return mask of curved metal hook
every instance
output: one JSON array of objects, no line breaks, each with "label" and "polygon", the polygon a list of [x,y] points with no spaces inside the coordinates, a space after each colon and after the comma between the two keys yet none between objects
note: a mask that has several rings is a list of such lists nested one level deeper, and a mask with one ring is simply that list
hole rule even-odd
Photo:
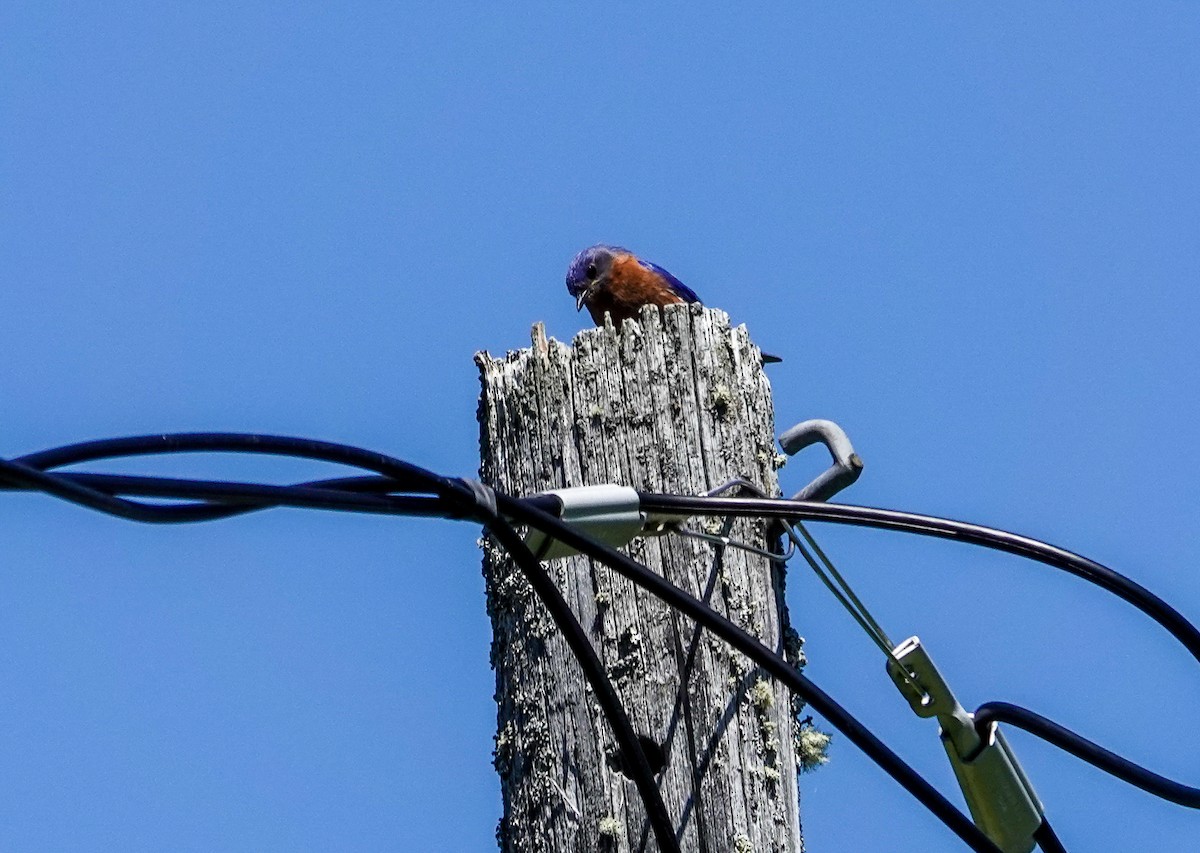
[{"label": "curved metal hook", "polygon": [[779,438],[780,447],[790,456],[815,443],[821,442],[829,449],[834,464],[792,497],[793,500],[826,501],[858,479],[865,464],[855,452],[848,437],[842,428],[832,421],[820,419],[812,419],[800,423],[785,431]]}]

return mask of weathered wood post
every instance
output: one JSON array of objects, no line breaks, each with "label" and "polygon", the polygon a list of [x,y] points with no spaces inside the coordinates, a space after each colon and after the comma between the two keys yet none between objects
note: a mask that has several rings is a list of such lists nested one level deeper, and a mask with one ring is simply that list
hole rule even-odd
[{"label": "weathered wood post", "polygon": [[[524,494],[555,487],[615,483],[652,491],[697,494],[741,475],[778,495],[772,399],[757,347],[721,311],[684,305],[644,309],[639,321],[581,332],[569,348],[534,327],[533,346],[497,360],[481,352],[481,479],[509,493]],[[661,749],[666,764],[657,778],[683,850],[739,853],[802,850],[798,811],[793,706],[788,692],[766,678],[750,661],[603,566],[579,556],[552,561],[548,567],[603,659],[638,733]],[[484,571],[494,632],[492,659],[497,675],[498,730],[494,763],[501,777],[504,811],[497,834],[501,849],[518,853],[657,850],[633,783],[623,775],[607,725],[565,644],[513,563],[485,541]],[[690,538],[670,536],[635,540],[628,553],[799,662],[799,640],[788,624],[782,577],[765,558]],[[730,532],[735,539],[764,544],[768,529],[759,521],[738,521]]]}]

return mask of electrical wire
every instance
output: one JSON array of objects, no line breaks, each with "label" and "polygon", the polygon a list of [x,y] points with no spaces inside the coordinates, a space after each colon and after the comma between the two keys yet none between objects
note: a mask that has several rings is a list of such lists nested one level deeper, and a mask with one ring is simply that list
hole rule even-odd
[{"label": "electrical wire", "polygon": [[1044,853],[1067,853],[1066,849],[1054,831],[1048,820],[1043,816],[1042,822],[1038,829],[1033,832],[1033,839]]},{"label": "electrical wire", "polygon": [[517,563],[555,622],[584,673],[607,719],[624,761],[623,768],[635,783],[660,850],[666,853],[681,853],[673,822],[669,816],[645,753],[621,702],[595,650],[575,615],[546,571],[513,528],[498,515],[484,524]]},{"label": "electrical wire", "polygon": [[[504,544],[561,631],[593,689],[622,755],[624,768],[635,783],[660,849],[669,853],[680,851],[673,826],[641,745],[596,652],[556,586],[507,521],[496,513],[489,490],[476,488],[468,482],[443,477],[392,457],[346,445],[290,437],[220,433],[196,433],[111,439],[66,446],[11,460],[0,460],[0,478],[27,488],[35,488],[69,501],[116,516],[149,523],[188,520],[210,520],[212,512],[224,512],[227,507],[196,504],[187,507],[153,506],[114,497],[95,488],[98,482],[49,473],[45,469],[115,457],[179,452],[218,451],[288,456],[343,464],[376,472],[390,479],[388,486],[435,494],[449,517],[475,517]],[[383,487],[374,478],[334,481],[350,487]],[[255,499],[250,493],[261,490],[251,484],[237,484],[245,488],[229,489],[234,498]],[[175,481],[174,486],[197,492],[210,483]],[[130,478],[125,485],[147,487],[146,478]],[[305,488],[287,487],[302,495]],[[316,495],[317,500],[329,500],[329,496]]]},{"label": "electrical wire", "polygon": [[797,694],[868,756],[974,850],[995,853],[1000,849],[939,792],[847,711],[784,659],[737,625],[702,602],[621,553],[581,533],[548,513],[498,492],[497,502],[500,513],[532,526],[612,568],[624,577],[647,590],[723,639]]},{"label": "electrical wire", "polygon": [[[730,516],[744,515],[785,519],[798,517],[896,530],[962,541],[1026,557],[1070,573],[1103,588],[1138,608],[1172,634],[1200,662],[1200,631],[1164,601],[1130,579],[1088,558],[1018,534],[963,522],[896,511],[837,504],[735,498],[731,499],[705,499],[704,506],[696,506],[693,514]],[[987,735],[989,722],[1007,722],[1029,732],[1124,781],[1174,803],[1200,809],[1200,790],[1163,777],[1111,752],[1076,733],[1028,709],[1001,701],[983,704],[974,714],[981,735]],[[668,495],[642,494],[643,511],[677,513],[691,511],[694,499]]]},{"label": "electrical wire", "polygon": [[[733,541],[726,536],[718,537],[699,533],[686,529],[681,522],[663,528],[686,535],[717,542],[766,557],[780,563],[786,563],[797,550],[817,577],[888,660],[893,671],[906,681],[921,695],[925,691],[905,666],[896,658],[893,642],[802,522],[776,519],[788,538],[789,549],[780,555],[742,542]],[[771,498],[766,492],[746,478],[738,477],[704,493],[704,498],[714,498],[736,489],[753,494],[759,498]]]},{"label": "electrical wire", "polygon": [[[494,506],[487,491],[470,482],[443,477],[392,457],[345,445],[289,437],[217,433],[193,433],[112,439],[65,446],[0,462],[0,489],[35,489],[114,516],[155,523],[211,520],[278,506],[480,520],[508,550],[554,617],[599,697],[607,675],[566,603],[504,516],[533,525],[602,562],[672,604],[743,652],[798,693],[975,849],[994,851],[996,847],[942,796],[843,709],[780,657],[721,615],[628,558],[570,528],[544,510],[554,508],[554,499],[541,496],[520,499],[496,493]],[[1155,619],[1200,660],[1200,632],[1179,613],[1137,583],[1089,559],[1027,537],[974,524],[909,513],[847,505],[762,498],[697,497],[641,493],[642,509],[649,514],[741,516],[814,520],[874,527],[958,540],[1026,557],[1068,572],[1112,592]],[[377,476],[341,477],[290,486],[52,471],[56,467],[125,456],[205,451],[282,455],[347,465],[374,472]],[[1013,724],[1138,787],[1181,805],[1200,808],[1200,791],[1157,775],[1032,712],[1007,703],[986,703],[975,714],[982,732],[993,721]],[[662,849],[672,851],[678,846],[662,805],[649,765],[614,691],[602,705]],[[1047,823],[1034,837],[1047,853],[1058,853],[1063,848]],[[142,503],[118,495],[196,501],[184,504]],[[825,563],[829,560],[798,523]],[[565,611],[551,601],[556,593]]]},{"label": "electrical wire", "polygon": [[[82,443],[31,454],[0,466],[0,477],[26,487],[42,489],[77,503],[116,515],[150,521],[181,520],[181,509],[195,521],[277,504],[230,505],[221,501],[181,507],[135,504],[100,492],[103,475],[49,474],[44,469],[116,457],[162,453],[210,451],[277,454],[345,464],[382,474],[393,482],[371,484],[371,489],[406,490],[436,497],[443,517],[475,517],[487,523],[492,515],[477,493],[460,481],[451,480],[383,455],[343,445],[282,437],[215,433],[201,433],[125,438]],[[788,664],[741,629],[695,599],[667,583],[670,590],[690,601],[689,616],[734,641],[734,645],[792,688],[895,777],[976,850],[993,852],[997,849],[969,820],[857,721]],[[530,513],[566,541],[575,538],[576,544],[605,562],[615,558],[617,571],[634,566],[643,581],[658,579],[652,572],[570,529],[532,502],[496,494],[497,503],[519,516]],[[246,489],[234,489],[233,501],[286,501],[289,486],[254,494],[254,484],[242,484]],[[621,747],[625,765],[637,776],[649,768],[635,738],[636,749]],[[219,487],[206,481],[175,481],[175,486],[196,496],[213,495]],[[346,497],[326,488],[328,494],[304,495],[301,499],[344,507]],[[145,479],[129,478],[123,485],[171,498],[168,488],[152,489]],[[648,813],[653,821],[653,799],[645,799],[644,782],[638,786]],[[671,850],[670,841],[659,838],[660,848]],[[435,514],[429,502],[423,505],[424,514]],[[508,538],[503,527],[497,526],[498,535]],[[657,590],[669,598],[670,591]]]},{"label": "electrical wire", "polygon": [[1023,707],[1004,702],[989,702],[980,706],[974,714],[976,728],[982,737],[990,736],[991,727],[994,723],[1003,722],[1020,728],[1126,782],[1161,798],[1189,808],[1200,809],[1200,788],[1189,787],[1152,772],[1090,741],[1047,718]]},{"label": "electrical wire", "polygon": [[1200,631],[1172,607],[1136,582],[1088,558],[1025,536],[980,525],[906,512],[842,504],[751,498],[700,498],[642,492],[640,496],[643,512],[685,515],[746,516],[782,519],[797,518],[894,530],[960,541],[1014,554],[1060,569],[1105,589],[1141,610],[1168,631],[1200,662]]},{"label": "electrical wire", "polygon": [[36,488],[69,501],[119,517],[151,523],[203,520],[227,514],[229,507],[164,507],[117,498],[70,476],[48,473],[49,469],[85,462],[122,457],[187,452],[227,452],[285,456],[336,463],[371,471],[389,478],[395,491],[403,490],[436,497],[442,500],[450,518],[473,514],[476,498],[462,483],[379,453],[329,442],[278,436],[228,433],[184,433],[109,439],[69,445],[9,460],[0,460],[0,478],[27,488]]},{"label": "electrical wire", "polygon": [[[55,483],[72,482],[108,496],[131,495],[195,501],[184,504],[137,504],[140,508],[155,513],[155,518],[145,520],[157,523],[184,523],[215,520],[276,507],[285,507],[410,516],[449,517],[445,502],[432,495],[394,495],[386,493],[397,488],[396,482],[383,476],[339,478],[285,486],[240,482],[82,473],[54,473]],[[0,490],[14,490],[14,485],[0,482]]]},{"label": "electrical wire", "polygon": [[[895,665],[894,671],[907,679],[920,693],[923,689],[895,657],[893,643],[862,602],[803,523],[799,521],[779,520],[780,524],[791,540],[789,554],[798,549],[818,577],[864,630]],[[1044,853],[1068,853],[1043,814],[1041,826],[1033,833],[1033,840]],[[739,488],[760,498],[769,498],[767,494],[755,484],[743,478],[738,478],[705,494],[709,498],[716,497],[735,488]],[[991,703],[985,706],[985,716],[981,719],[977,710],[975,717],[977,728],[982,742],[990,743],[991,735],[986,709],[1001,705],[1008,709],[1017,707],[1001,703]],[[1131,766],[1160,784],[1165,782],[1191,793],[1194,789],[1179,786],[1104,750],[1100,750],[1111,760]],[[1043,723],[1056,729],[1063,737],[1060,745],[1086,760],[1093,760],[1066,746],[1070,739],[1088,742],[1044,718],[1039,718]],[[816,564],[812,556],[799,540],[795,530],[799,530],[808,546],[824,565],[828,573]],[[787,554],[773,557],[778,561],[786,562]],[[687,532],[680,527],[675,528],[677,532]],[[726,516],[726,523],[732,520],[732,516]],[[1029,715],[1037,717],[1033,712],[1024,711]],[[757,551],[748,546],[738,546]],[[994,709],[991,715],[998,716]]]}]

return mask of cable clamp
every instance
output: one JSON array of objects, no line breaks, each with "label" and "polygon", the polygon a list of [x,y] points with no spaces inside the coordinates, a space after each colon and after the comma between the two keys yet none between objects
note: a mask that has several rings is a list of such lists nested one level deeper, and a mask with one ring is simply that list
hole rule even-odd
[{"label": "cable clamp", "polygon": [[[550,490],[542,493],[555,496],[561,504],[560,519],[586,535],[614,547],[625,546],[643,532],[645,519],[640,509],[640,498],[636,489],[610,484]],[[577,550],[534,529],[529,529],[524,541],[539,559],[551,559],[579,554]]]},{"label": "cable clamp", "polygon": [[1043,823],[1042,805],[1002,734],[993,723],[986,743],[975,729],[973,718],[956,699],[917,637],[911,637],[892,650],[896,662],[888,661],[889,675],[917,715],[924,718],[936,717],[940,726],[940,737],[975,824],[1005,853],[1030,853],[1035,847],[1033,834]]},{"label": "cable clamp", "polygon": [[495,517],[498,511],[496,498],[494,490],[489,486],[476,479],[464,478],[455,478],[451,481],[465,488],[463,489],[469,493],[475,507],[481,510],[489,517]]}]

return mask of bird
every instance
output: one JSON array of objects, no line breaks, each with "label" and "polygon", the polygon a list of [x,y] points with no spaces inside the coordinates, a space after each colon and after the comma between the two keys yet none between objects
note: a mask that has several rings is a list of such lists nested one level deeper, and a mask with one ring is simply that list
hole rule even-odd
[{"label": "bird", "polygon": [[699,296],[663,267],[641,259],[626,248],[599,243],[582,251],[572,260],[566,275],[567,290],[576,300],[577,311],[586,306],[596,326],[603,326],[606,312],[611,315],[613,322],[619,329],[624,320],[635,318],[644,305],[664,305],[700,302]]},{"label": "bird", "polygon": [[[566,289],[576,300],[577,311],[586,306],[596,326],[604,326],[606,313],[611,316],[613,324],[619,329],[624,320],[636,318],[643,306],[650,305],[693,304],[701,302],[696,293],[663,267],[642,259],[624,247],[598,243],[578,253],[569,265],[566,276]],[[780,357],[762,353],[763,363],[779,363]]]}]

